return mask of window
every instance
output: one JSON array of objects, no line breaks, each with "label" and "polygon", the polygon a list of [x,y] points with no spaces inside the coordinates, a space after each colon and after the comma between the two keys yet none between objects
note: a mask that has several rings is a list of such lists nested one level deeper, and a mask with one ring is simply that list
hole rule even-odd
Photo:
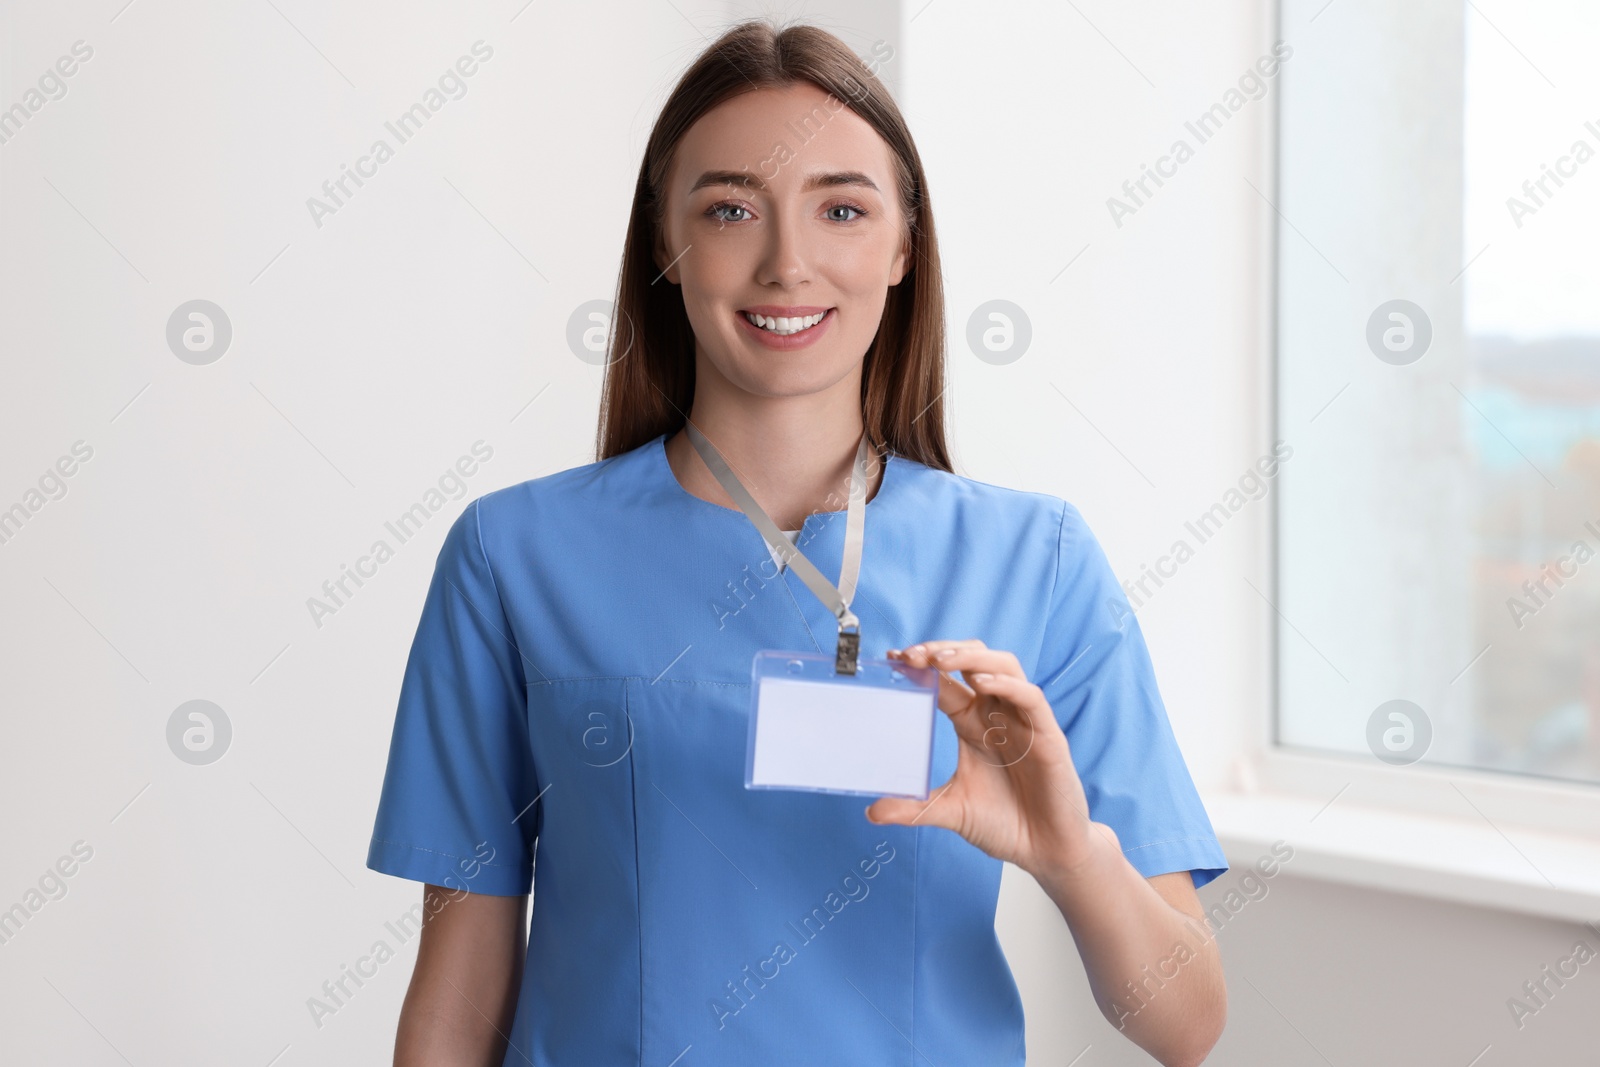
[{"label": "window", "polygon": [[1449,765],[1600,784],[1600,251],[1600,72],[1591,61],[1600,41],[1600,6],[1589,0],[1406,0],[1283,0],[1281,34],[1295,50],[1281,73],[1277,207],[1277,436],[1294,449],[1278,476],[1278,743],[1291,749],[1376,756],[1388,763]]}]

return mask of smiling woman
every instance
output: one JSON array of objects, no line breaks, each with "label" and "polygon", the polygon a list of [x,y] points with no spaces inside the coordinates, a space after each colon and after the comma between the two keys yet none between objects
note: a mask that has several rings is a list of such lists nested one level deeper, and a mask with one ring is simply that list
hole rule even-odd
[{"label": "smiling woman", "polygon": [[[1114,625],[1103,606],[1120,589],[1082,515],[1064,499],[977,482],[953,473],[944,437],[944,305],[927,178],[903,117],[883,86],[841,41],[818,28],[749,22],[730,29],[689,68],[667,100],[643,153],[613,316],[632,336],[611,337],[594,461],[478,497],[447,533],[407,665],[368,866],[436,886],[476,841],[493,846],[497,861],[426,926],[397,1044],[397,1064],[891,1064],[935,1048],[940,1062],[1016,1067],[1025,1059],[1023,1007],[994,927],[1002,865],[1010,862],[1039,881],[1071,928],[1100,1008],[1111,1019],[1127,989],[1184,944],[1184,964],[1124,1032],[1168,1066],[1198,1064],[1221,1031],[1224,1003],[1220,963],[1193,890],[1227,868],[1173,736],[1136,619]],[[882,796],[746,786],[756,668],[776,651],[834,664],[837,674],[928,680],[920,738],[931,794]],[[820,763],[881,765],[884,747],[804,721]],[[868,854],[880,857],[869,906],[844,911],[866,883],[816,895]],[[595,713],[628,737],[622,754],[596,759]],[[789,564],[753,587],[740,578],[771,553]],[[731,588],[743,591],[737,612],[704,609]],[[838,921],[837,934],[768,947]],[[521,918],[538,873],[526,944]]]},{"label": "smiling woman", "polygon": [[[726,35],[688,70],[666,105],[646,147],[619,280],[619,315],[640,325],[641,344],[624,358],[616,350],[603,392],[597,451],[604,459],[681,428],[698,386],[780,397],[826,393],[830,402],[859,376],[859,406],[874,443],[938,469],[951,470],[943,433],[944,304],[936,270],[911,271],[913,250],[925,262],[938,263],[938,245],[919,154],[900,113],[871,70],[894,51],[877,45],[870,68],[828,33],[802,25],[779,33],[750,22]],[[667,443],[675,471],[704,493],[717,496],[716,483],[687,461],[688,439],[678,434]],[[825,316],[804,332],[783,336],[767,319]],[[793,288],[827,295],[828,299],[790,300]],[[770,352],[806,354],[774,364]],[[767,415],[796,405],[761,405]]]}]

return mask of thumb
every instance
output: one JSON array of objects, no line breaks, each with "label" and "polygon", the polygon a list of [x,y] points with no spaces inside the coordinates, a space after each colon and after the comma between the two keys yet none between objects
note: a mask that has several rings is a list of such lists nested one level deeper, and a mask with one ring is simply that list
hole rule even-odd
[{"label": "thumb", "polygon": [[945,805],[935,806],[942,789],[926,801],[909,798],[882,797],[865,809],[866,819],[877,824],[908,825],[912,824],[950,827],[939,818]]}]

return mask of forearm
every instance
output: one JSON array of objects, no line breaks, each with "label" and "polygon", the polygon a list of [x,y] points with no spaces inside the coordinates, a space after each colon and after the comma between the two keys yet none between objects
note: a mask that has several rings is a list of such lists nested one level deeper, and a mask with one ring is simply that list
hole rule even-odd
[{"label": "forearm", "polygon": [[499,1005],[482,1005],[482,1013],[466,998],[471,995],[466,989],[454,990],[441,974],[415,976],[407,992],[396,1035],[394,1067],[496,1067],[503,1062],[507,1045],[503,1032],[509,1034],[509,1027],[500,1024],[511,1016],[499,1010]]},{"label": "forearm", "polygon": [[497,1067],[504,1060],[521,984],[525,944],[522,938],[527,898],[493,897],[450,893],[430,884],[425,894],[425,914],[417,960],[402,1008],[396,1038],[394,1067]]},{"label": "forearm", "polygon": [[1189,1067],[1202,1061],[1222,1032],[1226,1013],[1226,992],[1218,950],[1203,918],[1190,917],[1168,903],[1126,859],[1108,828],[1094,826],[1092,858],[1071,872],[1035,871],[1035,876],[1065,918],[1082,958],[1097,1005],[1111,1023],[1167,1067]]}]

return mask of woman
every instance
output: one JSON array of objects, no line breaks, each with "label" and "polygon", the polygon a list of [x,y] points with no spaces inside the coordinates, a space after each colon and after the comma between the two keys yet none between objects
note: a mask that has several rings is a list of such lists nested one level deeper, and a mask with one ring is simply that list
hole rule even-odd
[{"label": "woman", "polygon": [[[396,1064],[1022,1064],[1022,1007],[992,926],[1003,860],[1033,874],[1069,923],[1103,1014],[1165,1065],[1198,1064],[1219,1036],[1226,1008],[1220,963],[1194,890],[1227,868],[1167,722],[1138,624],[1111,608],[1123,596],[1082,516],[1062,500],[978,483],[952,474],[942,432],[943,312],[936,240],[921,162],[892,98],[842,42],[817,28],[749,23],[731,29],[690,67],[665,105],[645,151],[625,249],[595,463],[490,493],[469,505],[444,542],[405,675],[368,867],[426,883],[426,924],[397,1039]],[[878,798],[743,788],[753,654],[762,649],[836,651],[839,619],[760,531],[707,462],[715,454],[831,584],[843,574],[850,483],[861,441],[869,445],[858,585],[860,655],[941,671],[930,798]],[[527,894],[537,883],[528,944],[522,942]]]}]

